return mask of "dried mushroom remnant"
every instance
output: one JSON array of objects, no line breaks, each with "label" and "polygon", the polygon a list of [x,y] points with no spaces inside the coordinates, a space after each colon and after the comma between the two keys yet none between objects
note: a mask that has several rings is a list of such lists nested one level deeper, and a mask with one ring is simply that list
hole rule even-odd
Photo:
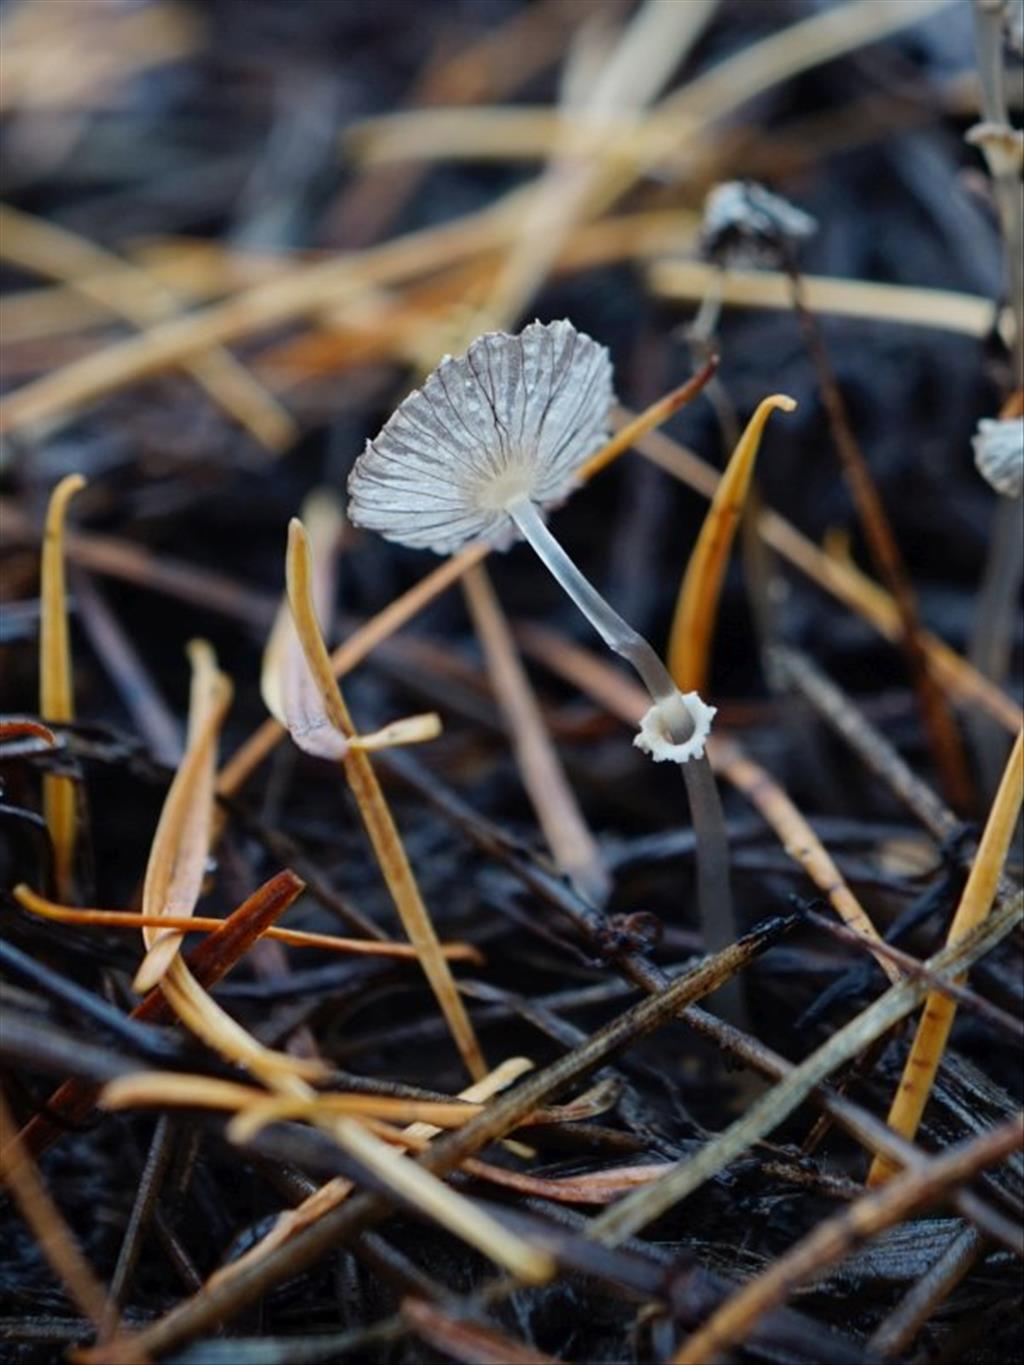
[{"label": "dried mushroom remnant", "polygon": [[573,491],[577,470],[606,438],[613,401],[611,367],[607,350],[565,321],[531,324],[518,336],[496,333],[478,338],[461,358],[446,357],[421,388],[408,396],[356,464],[349,481],[349,519],[394,541],[446,554],[479,537],[501,547],[522,536],[611,649],[632,663],[653,699],[636,742],[656,759],[683,764],[699,845],[702,916],[710,945],[733,938],[728,879],[728,851],[717,791],[703,749],[712,712],[695,693],[681,694],[657,652],[613,610],[569,557],[546,525],[543,512]]},{"label": "dried mushroom remnant", "polygon": [[701,249],[706,258],[724,267],[740,267],[778,264],[787,250],[814,235],[818,227],[815,219],[780,196],[774,194],[755,182],[729,181],[715,186],[707,195],[704,203],[701,236]]}]

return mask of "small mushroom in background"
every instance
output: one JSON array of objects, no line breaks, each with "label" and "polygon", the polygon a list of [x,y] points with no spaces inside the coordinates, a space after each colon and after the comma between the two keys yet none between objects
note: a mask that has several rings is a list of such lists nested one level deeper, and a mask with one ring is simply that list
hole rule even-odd
[{"label": "small mushroom in background", "polygon": [[709,947],[722,947],[736,936],[728,880],[728,846],[717,789],[703,749],[714,711],[695,693],[681,694],[654,648],[618,615],[571,560],[547,526],[544,513],[574,491],[577,469],[606,441],[614,398],[608,350],[564,320],[529,325],[517,336],[494,332],[478,338],[460,358],[445,357],[421,387],[409,394],[356,463],[348,482],[350,521],[400,543],[450,554],[472,540],[483,539],[500,549],[524,538],[608,646],[632,663],[654,703],[644,718],[636,743],[657,760],[673,760],[683,767],[698,843],[698,884],[705,938]]},{"label": "small mushroom in background", "polygon": [[1007,419],[981,419],[972,441],[975,466],[988,483],[1002,496],[1013,499],[1020,498],[1024,487],[1024,418]]},{"label": "small mushroom in background", "polygon": [[728,181],[716,185],[705,197],[701,235],[701,250],[705,258],[723,267],[775,266],[782,263],[798,244],[814,235],[817,230],[817,222],[813,217],[757,183],[748,181]]}]

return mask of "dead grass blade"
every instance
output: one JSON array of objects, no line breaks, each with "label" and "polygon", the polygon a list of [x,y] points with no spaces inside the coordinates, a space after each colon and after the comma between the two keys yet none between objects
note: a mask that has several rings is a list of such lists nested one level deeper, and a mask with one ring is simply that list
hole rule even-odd
[{"label": "dead grass blade", "polygon": [[[81,474],[70,474],[60,481],[51,495],[46,518],[41,566],[40,679],[40,709],[44,719],[54,722],[65,722],[74,719],[73,678],[67,612],[64,554],[64,528],[68,502],[87,483]],[[46,774],[43,779],[44,813],[53,851],[55,880],[58,898],[65,901],[72,900],[76,839],[75,781],[65,776]]]},{"label": "dead grass blade", "polygon": [[[63,228],[0,204],[0,257],[17,267],[63,281],[114,314],[142,328],[180,313],[183,301],[173,291],[139,267]],[[269,451],[280,452],[294,441],[298,431],[288,413],[226,349],[216,347],[184,364],[187,370],[225,411],[239,422]],[[67,421],[74,415],[74,408],[67,404],[49,418]],[[22,423],[31,423],[31,413],[22,412]]]},{"label": "dead grass blade", "polygon": [[99,1331],[104,1323],[107,1297],[104,1289],[78,1247],[72,1234],[51,1198],[31,1156],[17,1131],[2,1091],[0,1091],[0,1179],[8,1189],[43,1254],[74,1304]]},{"label": "dead grass blade", "polygon": [[765,1314],[784,1302],[795,1287],[813,1279],[877,1235],[919,1211],[942,1201],[951,1189],[967,1181],[978,1172],[1006,1158],[1024,1144],[1024,1116],[1019,1115],[988,1133],[952,1147],[920,1168],[902,1173],[884,1188],[868,1194],[826,1220],[719,1307],[699,1331],[693,1334],[672,1359],[673,1365],[714,1365],[731,1346],[741,1343]]},{"label": "dead grass blade", "polygon": [[465,598],[485,659],[490,679],[511,734],[519,772],[555,862],[586,900],[602,906],[610,892],[610,880],[602,862],[599,846],[587,824],[552,741],[505,616],[484,565],[473,566],[463,578]]},{"label": "dead grass blade", "polygon": [[[967,934],[978,927],[989,915],[1024,799],[1024,730],[1020,732],[1011,753],[956,912],[948,932],[947,946],[955,946]],[[929,992],[887,1121],[892,1129],[909,1140],[914,1138],[939,1068],[956,1013],[956,1000],[937,992]],[[868,1176],[869,1185],[880,1185],[895,1172],[895,1165],[877,1157]]]},{"label": "dead grass blade", "polygon": [[623,424],[604,446],[587,460],[577,471],[577,478],[586,483],[637,443],[640,437],[660,426],[673,415],[696,398],[715,375],[718,363],[717,358],[713,358],[689,379],[650,405],[639,414]]},{"label": "dead grass blade", "polygon": [[[404,927],[418,953],[423,968],[470,1074],[478,1079],[488,1070],[466,1011],[440,947],[397,830],[369,758],[357,748],[347,747],[342,757],[345,775],[358,805],[380,867]],[[287,563],[288,597],[302,649],[325,712],[333,728],[348,740],[357,734],[336,680],[318,623],[313,598],[311,553],[303,524],[294,518],[289,527]]]},{"label": "dead grass blade", "polygon": [[[850,1061],[914,1009],[927,994],[927,985],[919,979],[905,979],[890,988],[790,1072],[787,1077],[753,1104],[741,1118],[705,1145],[696,1155],[678,1164],[657,1183],[626,1197],[591,1225],[594,1237],[607,1245],[618,1245],[682,1200],[721,1171],[756,1142],[766,1137],[839,1067]],[[1003,905],[956,944],[945,948],[924,963],[929,972],[957,975],[1013,931],[1024,916],[1024,894]]]},{"label": "dead grass blade", "polygon": [[773,411],[792,412],[797,404],[785,395],[772,395],[761,402],[749,422],[723,474],[688,562],[680,590],[669,639],[667,666],[680,690],[705,693],[710,665],[710,649],[722,585],[734,536],[749,490],[764,428]]}]

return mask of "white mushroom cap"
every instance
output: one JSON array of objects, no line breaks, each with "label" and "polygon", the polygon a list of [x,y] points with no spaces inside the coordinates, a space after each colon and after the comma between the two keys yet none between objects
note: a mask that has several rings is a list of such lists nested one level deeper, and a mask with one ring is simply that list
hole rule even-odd
[{"label": "white mushroom cap", "polygon": [[976,468],[993,488],[1007,498],[1020,498],[1024,484],[1024,418],[1003,419],[980,419],[976,435],[972,439]]},{"label": "white mushroom cap", "polygon": [[544,509],[564,499],[573,488],[577,467],[607,439],[610,412],[614,399],[608,350],[564,320],[545,324],[536,321],[517,336],[494,332],[478,338],[460,358],[445,357],[420,388],[409,394],[355,464],[348,483],[350,521],[406,545],[448,554],[471,540],[484,539],[507,546],[517,535],[505,508],[524,496]]}]

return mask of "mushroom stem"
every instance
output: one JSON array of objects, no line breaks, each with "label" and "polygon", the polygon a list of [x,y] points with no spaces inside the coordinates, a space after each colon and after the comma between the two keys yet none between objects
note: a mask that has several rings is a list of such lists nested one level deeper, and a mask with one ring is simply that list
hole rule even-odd
[{"label": "mushroom stem", "polygon": [[[527,498],[522,498],[508,506],[507,511],[524,537],[553,576],[609,647],[624,658],[634,667],[655,703],[668,703],[678,695],[678,690],[666,666],[651,645],[620,616],[590,583],[551,532],[534,503]],[[681,706],[678,721],[685,729],[676,736],[673,723],[673,740],[684,743],[693,732],[693,721]]]},{"label": "mushroom stem", "polygon": [[[694,735],[695,721],[666,667],[650,643],[621,618],[583,574],[551,532],[535,504],[523,497],[506,508],[519,530],[549,571],[606,643],[633,666],[657,707],[673,744],[684,744]],[[697,840],[698,903],[706,949],[715,952],[737,938],[729,875],[730,863],[727,833],[716,783],[704,751],[681,765]],[[739,1014],[739,1001],[722,1002],[732,1015]]]}]

